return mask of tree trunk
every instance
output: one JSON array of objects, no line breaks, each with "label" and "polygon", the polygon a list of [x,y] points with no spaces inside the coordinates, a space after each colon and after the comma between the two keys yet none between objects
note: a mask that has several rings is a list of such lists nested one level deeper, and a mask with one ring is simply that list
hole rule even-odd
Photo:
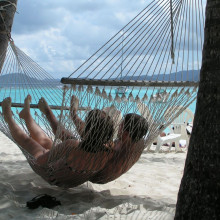
[{"label": "tree trunk", "polygon": [[[16,10],[17,0],[11,0],[3,1],[5,0],[0,0],[0,74],[2,69],[2,68],[6,54],[8,43],[8,42],[10,38],[11,31],[14,15]],[[9,3],[11,2],[12,4]]]},{"label": "tree trunk", "polygon": [[184,174],[181,183],[178,196],[175,218],[177,220],[181,219],[188,220],[199,220],[220,219],[220,112],[219,114],[220,106],[220,0],[207,0],[205,30],[205,39],[203,49],[203,56],[200,81],[195,115],[192,133],[185,165]]}]

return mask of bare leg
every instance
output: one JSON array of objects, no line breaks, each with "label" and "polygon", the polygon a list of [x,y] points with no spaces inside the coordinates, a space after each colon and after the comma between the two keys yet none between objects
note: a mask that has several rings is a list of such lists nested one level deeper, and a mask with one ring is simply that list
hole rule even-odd
[{"label": "bare leg", "polygon": [[[56,135],[57,129],[59,125],[59,123],[49,106],[45,99],[42,97],[39,101],[38,106],[41,112],[44,113],[44,114],[49,122],[54,134],[55,135]],[[75,138],[74,135],[67,130],[63,128],[62,128],[59,139],[60,138],[63,142],[66,139],[73,139]]]},{"label": "bare leg", "polygon": [[79,105],[79,101],[77,97],[73,95],[71,98],[71,102],[70,111],[71,117],[75,125],[78,132],[81,137],[83,136],[83,134],[85,127],[85,123],[77,114],[78,107]]},{"label": "bare leg", "polygon": [[31,97],[29,94],[25,99],[24,103],[24,107],[22,111],[20,112],[19,117],[25,120],[26,125],[28,130],[30,133],[31,138],[35,140],[37,142],[43,147],[46,149],[51,149],[53,143],[52,141],[44,132],[36,123],[32,117],[30,111],[30,107]]},{"label": "bare leg", "polygon": [[12,116],[11,107],[11,98],[7,98],[3,100],[2,105],[2,109],[4,117],[4,120],[8,123],[9,129],[11,133],[12,136],[18,145],[19,145],[24,149],[30,154],[34,157],[37,158],[45,153],[47,150],[44,148],[38,143],[27,135],[16,123]]}]

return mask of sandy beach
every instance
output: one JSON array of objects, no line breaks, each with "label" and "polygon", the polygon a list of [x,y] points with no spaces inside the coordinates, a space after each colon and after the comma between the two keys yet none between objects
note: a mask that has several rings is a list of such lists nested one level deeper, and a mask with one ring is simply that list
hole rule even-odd
[{"label": "sandy beach", "polygon": [[[175,153],[173,148],[171,153],[150,153],[144,152],[138,162],[125,174],[116,180],[104,185],[99,185],[88,182],[78,187],[66,190],[57,187],[51,186],[33,172],[19,148],[0,132],[0,167],[1,172],[0,179],[0,190],[1,194],[0,201],[0,219],[4,220],[11,219],[101,219],[135,219],[166,220],[174,218],[176,200],[180,182],[182,177],[186,155],[186,151],[179,153]],[[51,209],[41,207],[31,210],[26,207],[26,202],[40,194],[47,194],[55,197],[61,202],[61,206],[57,206]]]}]

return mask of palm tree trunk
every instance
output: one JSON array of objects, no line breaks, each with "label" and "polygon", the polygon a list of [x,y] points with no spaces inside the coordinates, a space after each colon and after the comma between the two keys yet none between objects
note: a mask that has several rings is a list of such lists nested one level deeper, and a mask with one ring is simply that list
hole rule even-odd
[{"label": "palm tree trunk", "polygon": [[175,218],[177,220],[182,219],[186,220],[190,219],[197,220],[220,219],[220,112],[219,114],[220,108],[220,0],[207,0],[205,30],[205,39],[203,49],[203,56],[199,89],[197,100],[196,110],[192,133],[185,165],[184,174],[181,183],[178,196]]},{"label": "palm tree trunk", "polygon": [[2,69],[2,68],[6,54],[8,44],[8,40],[10,39],[11,30],[14,16],[16,10],[17,0],[6,0],[8,1],[1,0],[0,3],[0,74]]}]

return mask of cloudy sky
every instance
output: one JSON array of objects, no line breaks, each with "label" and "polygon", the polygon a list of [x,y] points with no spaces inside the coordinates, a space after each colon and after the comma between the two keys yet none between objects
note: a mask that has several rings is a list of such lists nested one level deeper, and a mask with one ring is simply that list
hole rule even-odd
[{"label": "cloudy sky", "polygon": [[12,36],[17,46],[56,78],[64,76],[68,76],[78,67],[80,62],[86,59],[91,55],[111,37],[133,18],[136,14],[148,5],[145,0],[76,0],[47,0],[43,1],[37,0],[18,0],[17,11],[14,20],[12,31]]}]

